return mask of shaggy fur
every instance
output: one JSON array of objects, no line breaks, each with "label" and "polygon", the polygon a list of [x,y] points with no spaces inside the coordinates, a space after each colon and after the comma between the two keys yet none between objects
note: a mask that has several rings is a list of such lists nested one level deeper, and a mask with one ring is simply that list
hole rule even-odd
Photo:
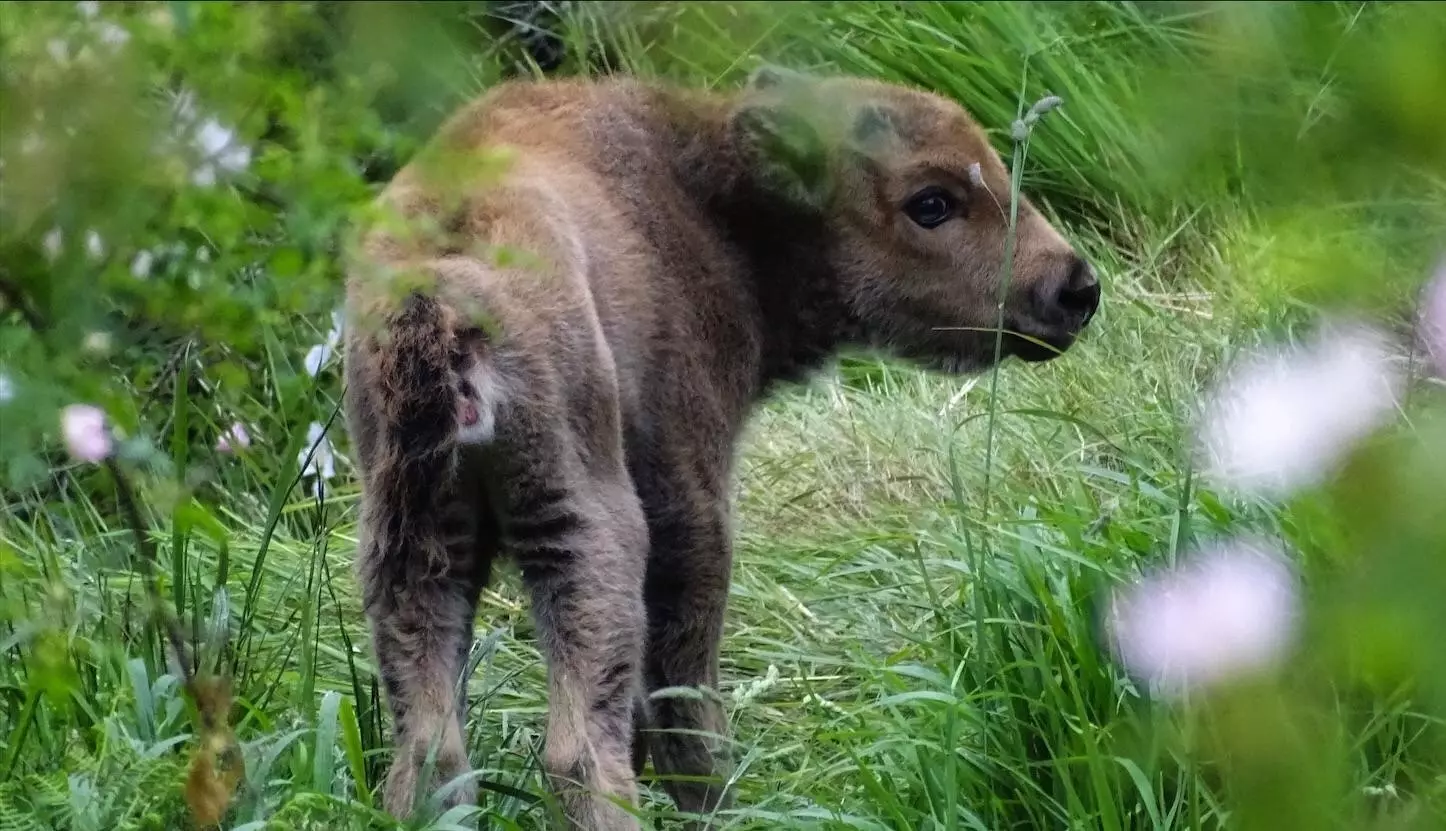
[{"label": "shaggy fur", "polygon": [[[1009,173],[976,124],[957,104],[920,91],[855,79],[814,79],[763,71],[736,94],[704,94],[621,80],[504,83],[452,118],[425,152],[394,179],[378,204],[390,212],[366,230],[349,276],[346,414],[363,478],[363,514],[358,565],[375,650],[394,720],[396,753],[385,787],[386,809],[404,816],[418,791],[468,770],[461,720],[461,672],[472,634],[477,595],[499,553],[514,559],[530,595],[550,681],[544,764],[571,822],[588,829],[634,829],[635,774],[650,754],[678,806],[702,814],[726,804],[727,756],[718,749],[726,720],[715,697],[648,700],[647,692],[670,686],[717,687],[719,646],[731,569],[729,483],[736,439],[752,407],[778,382],[804,378],[843,346],[876,347],[945,371],[974,371],[993,365],[1009,203]],[[1026,200],[1020,203],[1014,268],[1003,304],[1006,353],[1040,361],[1068,348],[1096,310],[1100,289],[1089,267]],[[436,753],[434,780],[418,782],[429,751]],[[953,208],[940,223],[920,222],[941,205]],[[500,172],[478,161],[505,152]]]}]

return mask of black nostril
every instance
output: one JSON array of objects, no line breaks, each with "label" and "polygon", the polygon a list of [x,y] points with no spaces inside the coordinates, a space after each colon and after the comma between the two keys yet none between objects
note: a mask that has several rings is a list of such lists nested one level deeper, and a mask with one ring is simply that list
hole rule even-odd
[{"label": "black nostril", "polygon": [[1069,316],[1079,320],[1081,325],[1088,322],[1098,309],[1101,296],[1100,286],[1092,268],[1083,259],[1076,259],[1073,265],[1069,276],[1057,297],[1058,306]]},{"label": "black nostril", "polygon": [[1098,308],[1101,295],[1100,286],[1096,282],[1080,288],[1067,288],[1059,295],[1059,303],[1064,310],[1072,316],[1080,318],[1086,322],[1092,317]]}]

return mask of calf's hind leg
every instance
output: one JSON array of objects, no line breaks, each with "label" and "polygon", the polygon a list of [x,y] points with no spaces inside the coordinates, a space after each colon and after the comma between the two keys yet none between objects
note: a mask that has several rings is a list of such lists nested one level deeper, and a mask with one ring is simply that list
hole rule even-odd
[{"label": "calf's hind leg", "polygon": [[[726,520],[726,506],[693,489],[695,510],[665,512],[654,521],[645,595],[649,627],[646,684],[650,691],[671,687],[707,687],[704,697],[668,697],[650,701],[651,718],[646,730],[654,766],[662,776],[662,783],[680,810],[703,815],[731,804],[724,786],[730,766],[726,754],[727,724],[722,705],[717,698],[719,649],[722,636],[731,568],[731,550]],[[689,493],[681,487],[672,487],[668,494]]]},{"label": "calf's hind leg", "polygon": [[634,705],[640,694],[645,622],[642,592],[648,533],[642,510],[623,462],[620,433],[610,427],[608,415],[617,406],[603,399],[590,409],[598,429],[583,436],[570,431],[557,404],[517,399],[497,428],[503,462],[503,525],[508,553],[515,558],[529,593],[541,648],[547,659],[549,705],[543,762],[571,827],[596,831],[629,831],[640,826],[629,808],[637,801],[632,756]]},{"label": "calf's hind leg", "polygon": [[[470,769],[464,742],[465,685],[460,677],[470,645],[478,593],[486,578],[494,542],[479,524],[478,505],[449,488],[440,503],[434,522],[427,523],[423,532],[400,539],[388,538],[388,505],[367,504],[363,513],[360,571],[365,607],[379,669],[393,717],[395,755],[384,785],[383,803],[388,812],[401,819],[411,814],[419,778],[430,754],[435,753],[432,781],[422,783],[425,792]],[[463,786],[452,792],[445,801],[448,806],[472,802],[473,789]]]}]

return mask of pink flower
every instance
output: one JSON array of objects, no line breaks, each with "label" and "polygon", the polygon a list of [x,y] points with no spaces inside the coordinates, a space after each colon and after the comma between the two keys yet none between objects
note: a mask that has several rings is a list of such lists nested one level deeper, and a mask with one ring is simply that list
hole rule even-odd
[{"label": "pink flower", "polygon": [[1421,333],[1424,338],[1426,350],[1434,361],[1437,371],[1446,377],[1446,258],[1439,265],[1433,278],[1427,287],[1422,310]]},{"label": "pink flower", "polygon": [[1395,412],[1403,378],[1393,357],[1393,346],[1383,334],[1366,326],[1351,324],[1326,326],[1306,343],[1255,354],[1233,367],[1206,401],[1197,437],[1208,477],[1243,492],[1277,498],[1324,480],[1355,443],[1388,421]]},{"label": "pink flower", "polygon": [[1272,546],[1259,540],[1240,539],[1203,550],[1179,567],[1145,576],[1136,584],[1115,594],[1107,621],[1113,647],[1130,672],[1169,696],[1261,670],[1278,661],[1294,638],[1299,604],[1295,575],[1288,561]]},{"label": "pink flower", "polygon": [[75,404],[63,408],[61,416],[62,430],[65,443],[71,456],[77,460],[95,463],[102,461],[112,453],[113,442],[103,411],[91,405]]},{"label": "pink flower", "polygon": [[246,427],[241,422],[236,422],[218,438],[215,450],[221,453],[231,453],[237,450],[243,450],[250,447],[251,441]]}]

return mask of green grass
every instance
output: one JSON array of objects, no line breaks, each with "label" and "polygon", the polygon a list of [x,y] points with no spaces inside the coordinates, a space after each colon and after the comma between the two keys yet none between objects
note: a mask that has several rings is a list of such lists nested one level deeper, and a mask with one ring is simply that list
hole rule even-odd
[{"label": "green grass", "polygon": [[[1189,456],[1192,407],[1222,361],[1256,340],[1260,326],[1286,327],[1303,316],[1269,271],[1251,272],[1233,244],[1268,257],[1272,232],[1243,201],[1199,204],[1159,194],[1136,152],[1141,75],[1165,56],[1188,56],[1204,37],[1188,16],[1115,3],[1058,7],[924,3],[908,15],[887,4],[853,4],[803,28],[745,15],[727,34],[687,27],[693,7],[579,37],[613,39],[634,71],[729,84],[760,54],[932,86],[966,101],[1007,147],[1008,122],[1044,90],[1065,95],[1065,109],[1044,119],[1031,143],[1023,183],[1057,214],[1103,275],[1105,304],[1086,338],[1063,359],[1042,366],[1006,365],[997,378],[946,378],[865,356],[766,403],[748,430],[739,468],[736,567],[722,661],[737,768],[738,810],[718,819],[723,827],[825,829],[1233,829],[1235,797],[1219,772],[1187,750],[1193,722],[1153,702],[1111,661],[1098,621],[1109,588],[1151,563],[1172,561],[1191,540],[1231,526],[1275,527],[1283,517],[1271,506],[1226,506],[1196,481]],[[321,501],[294,485],[307,422],[335,416],[335,370],[312,392],[276,380],[318,336],[307,326],[278,325],[246,398],[260,420],[251,453],[228,460],[186,443],[186,423],[215,418],[184,382],[205,356],[182,355],[165,426],[173,466],[214,465],[214,516],[186,501],[145,515],[161,559],[164,589],[201,661],[230,675],[235,703],[229,715],[246,760],[225,828],[391,828],[374,792],[386,763],[385,722],[351,569],[356,527],[356,487],[348,469]],[[4,494],[0,539],[0,831],[187,827],[183,788],[195,726],[162,650],[105,479],[66,467],[34,490]],[[544,673],[515,573],[505,566],[481,599],[470,689],[469,740],[492,828],[543,828],[545,795],[538,759],[545,715]],[[1350,725],[1346,790],[1379,792],[1385,817],[1397,792],[1441,808],[1445,794],[1432,712],[1404,694],[1354,696],[1344,689],[1335,704]],[[644,810],[668,817],[671,806],[656,786],[645,789]],[[1388,827],[1440,828],[1427,813]],[[152,485],[147,505],[166,505],[164,488]]]}]

